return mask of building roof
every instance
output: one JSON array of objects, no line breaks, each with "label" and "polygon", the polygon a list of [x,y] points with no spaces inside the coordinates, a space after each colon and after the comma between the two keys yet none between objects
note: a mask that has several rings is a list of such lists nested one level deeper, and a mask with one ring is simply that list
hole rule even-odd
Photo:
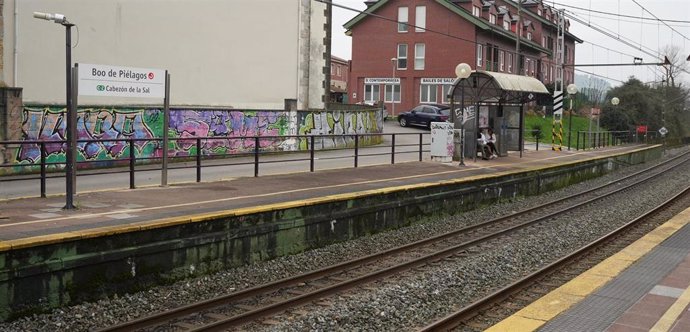
[{"label": "building roof", "polygon": [[[557,25],[550,21],[544,18],[529,10],[522,11],[536,20],[540,22],[544,25],[549,26],[557,30]],[[577,37],[568,31],[565,31],[564,33],[566,37],[570,38],[579,43],[583,43],[583,40]],[[504,0],[508,3],[515,7],[518,5],[515,0]],[[545,6],[545,10],[552,10],[556,9],[549,6]]]},{"label": "building roof", "polygon": [[[473,24],[477,27],[483,30],[487,30],[506,38],[514,40],[516,39],[516,35],[512,33],[508,33],[503,29],[495,26],[473,15],[461,7],[456,5],[449,0],[434,0],[439,4]],[[369,7],[363,12],[344,24],[344,28],[346,29],[348,34],[352,28],[366,17],[389,2],[391,0],[379,0],[377,3]],[[538,44],[528,40],[521,40],[522,44],[540,52],[548,54],[552,54],[552,52]]]}]

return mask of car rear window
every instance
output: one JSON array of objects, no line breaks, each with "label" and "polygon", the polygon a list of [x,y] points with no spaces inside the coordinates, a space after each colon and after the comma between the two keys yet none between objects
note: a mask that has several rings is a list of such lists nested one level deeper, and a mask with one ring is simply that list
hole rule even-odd
[{"label": "car rear window", "polygon": [[440,109],[440,113],[443,115],[449,116],[450,114],[450,109],[448,108],[443,108],[445,109]]}]

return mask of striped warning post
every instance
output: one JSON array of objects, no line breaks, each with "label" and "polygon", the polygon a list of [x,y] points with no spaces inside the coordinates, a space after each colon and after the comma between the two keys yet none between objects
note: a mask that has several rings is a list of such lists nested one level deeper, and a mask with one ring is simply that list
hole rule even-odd
[{"label": "striped warning post", "polygon": [[561,91],[554,91],[553,102],[553,112],[555,113],[560,111],[563,109],[563,105],[564,93]]}]

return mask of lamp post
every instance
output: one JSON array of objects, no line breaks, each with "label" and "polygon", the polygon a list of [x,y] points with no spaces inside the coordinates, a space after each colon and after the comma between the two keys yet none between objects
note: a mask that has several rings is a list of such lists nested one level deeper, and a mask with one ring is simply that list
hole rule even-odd
[{"label": "lamp post", "polygon": [[395,116],[395,84],[396,74],[397,64],[398,58],[395,57],[390,59],[393,65],[393,81],[391,91],[391,103],[392,111],[391,109],[392,114],[391,114],[394,118]]},{"label": "lamp post", "polygon": [[[460,85],[471,75],[471,67],[466,63],[461,63],[456,66],[455,71],[456,77],[461,80],[457,84],[461,86],[461,98],[460,111],[461,109],[460,125],[461,129],[460,142],[460,161],[459,166],[464,166],[464,147],[465,149],[464,138],[465,134],[464,129],[464,125],[465,121],[464,116],[464,88]],[[455,119],[454,124],[454,129],[457,125],[457,119]],[[454,112],[456,111],[452,110]]]},{"label": "lamp post", "polygon": [[66,31],[66,103],[67,123],[67,145],[65,170],[66,174],[66,204],[63,209],[70,210],[75,208],[73,200],[76,189],[76,155],[77,133],[76,129],[77,115],[73,105],[72,88],[72,75],[71,68],[72,64],[71,55],[71,28],[75,25],[68,21],[64,14],[53,14],[38,12],[34,12],[33,17],[39,19],[52,21],[65,27]]},{"label": "lamp post", "polygon": [[574,84],[569,84],[567,87],[567,91],[569,95],[570,103],[569,121],[568,140],[568,150],[570,151],[571,147],[572,125],[573,102],[573,98],[574,96],[578,91],[578,90],[577,86],[573,83]]},{"label": "lamp post", "polygon": [[[619,98],[615,97],[614,96],[611,100],[611,104],[615,107],[614,108],[619,104],[620,100]],[[597,119],[597,129],[599,125],[599,120],[600,114]]]}]

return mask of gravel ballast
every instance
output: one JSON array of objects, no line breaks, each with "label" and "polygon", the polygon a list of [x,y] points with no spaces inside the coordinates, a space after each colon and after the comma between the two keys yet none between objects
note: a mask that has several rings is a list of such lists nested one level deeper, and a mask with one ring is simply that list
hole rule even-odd
[{"label": "gravel ballast", "polygon": [[[310,306],[307,315],[292,315],[288,313],[274,317],[278,325],[254,326],[257,330],[294,331],[370,330],[377,331],[410,330],[448,313],[454,308],[534,270],[605,234],[653,207],[679,191],[690,183],[690,165],[683,165],[678,169],[642,187],[627,199],[607,202],[605,206],[597,205],[563,219],[540,226],[538,232],[524,231],[522,238],[507,241],[486,251],[449,264],[444,264],[401,278],[395,283],[378,283],[376,287],[329,299],[334,305],[330,307]],[[341,243],[295,255],[225,271],[211,275],[198,277],[137,293],[115,296],[92,303],[86,303],[51,311],[47,314],[36,315],[0,325],[0,331],[80,331],[93,330],[152,313],[199,301],[237,290],[306,272],[445,232],[479,221],[487,220],[606,183],[648,167],[649,163],[627,168],[618,172],[542,195],[515,199],[458,215],[441,217],[431,222]],[[676,155],[687,149],[668,150],[663,159]]]}]

